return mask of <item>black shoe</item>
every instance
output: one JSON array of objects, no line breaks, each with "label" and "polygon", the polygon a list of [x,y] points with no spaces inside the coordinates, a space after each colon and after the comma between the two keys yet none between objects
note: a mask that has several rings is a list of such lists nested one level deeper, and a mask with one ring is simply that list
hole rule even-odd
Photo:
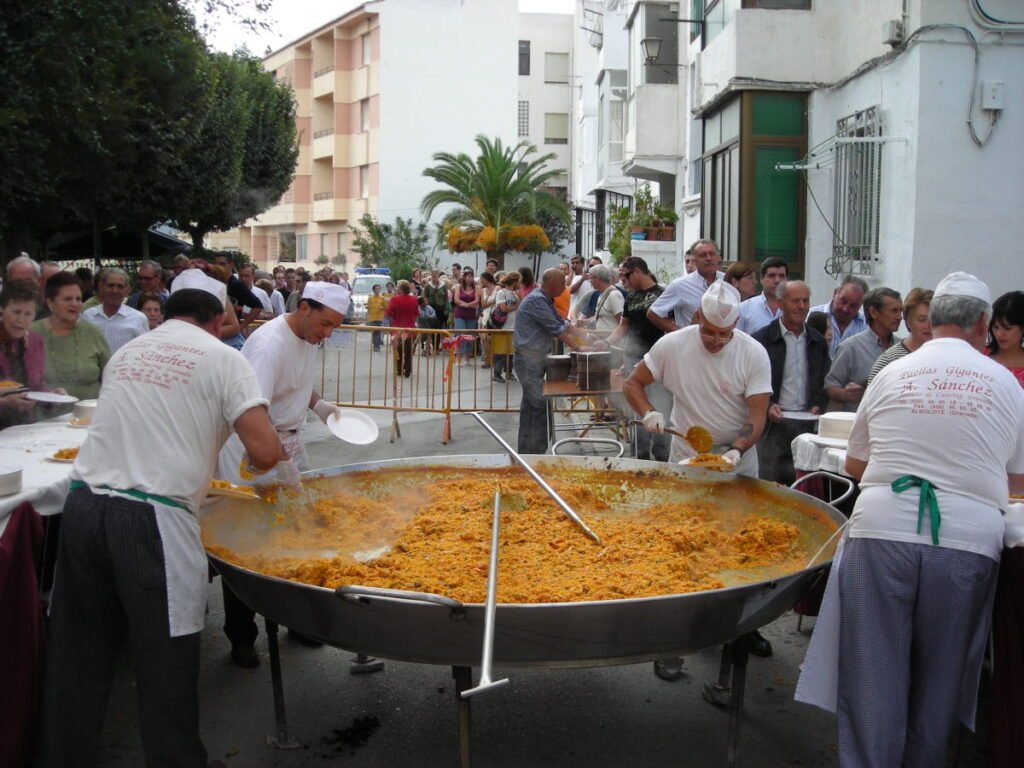
[{"label": "black shoe", "polygon": [[500,374],[496,373],[492,375],[492,380],[496,382],[502,383],[506,383],[504,377]]},{"label": "black shoe", "polygon": [[253,645],[233,644],[230,655],[233,663],[237,666],[246,669],[256,668],[261,664]]},{"label": "black shoe", "polygon": [[682,678],[684,674],[683,667],[684,660],[683,657],[666,657],[668,658],[659,659],[654,662],[654,672],[657,677],[665,681],[674,682]]},{"label": "black shoe", "polygon": [[771,643],[761,635],[759,631],[756,630],[750,633],[749,640],[749,652],[753,655],[763,658],[772,657],[773,651]]}]

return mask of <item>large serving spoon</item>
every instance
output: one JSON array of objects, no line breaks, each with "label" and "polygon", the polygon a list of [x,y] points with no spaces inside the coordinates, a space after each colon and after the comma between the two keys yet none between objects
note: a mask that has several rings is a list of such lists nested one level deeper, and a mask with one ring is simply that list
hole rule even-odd
[{"label": "large serving spoon", "polygon": [[[690,427],[685,433],[680,432],[670,428],[664,427],[662,432],[678,437],[686,442],[699,454],[704,454],[710,452],[713,447],[713,439],[709,431],[704,427],[695,425]],[[639,420],[630,420],[628,424],[633,425],[644,426],[643,422]]]}]

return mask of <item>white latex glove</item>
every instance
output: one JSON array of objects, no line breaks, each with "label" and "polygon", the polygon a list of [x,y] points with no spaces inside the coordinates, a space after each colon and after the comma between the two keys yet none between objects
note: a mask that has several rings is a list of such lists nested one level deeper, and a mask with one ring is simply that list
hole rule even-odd
[{"label": "white latex glove", "polygon": [[722,455],[722,459],[730,464],[734,467],[738,464],[742,457],[742,453],[737,449],[731,449]]},{"label": "white latex glove", "polygon": [[301,474],[293,460],[280,461],[276,466],[276,477],[279,484],[286,487],[296,489],[301,486]]},{"label": "white latex glove", "polygon": [[321,398],[315,405],[313,409],[315,414],[326,424],[328,420],[331,416],[339,411],[339,407]]},{"label": "white latex glove", "polygon": [[652,410],[645,414],[642,420],[645,428],[652,433],[662,433],[665,426],[665,418],[663,414],[655,410]]}]

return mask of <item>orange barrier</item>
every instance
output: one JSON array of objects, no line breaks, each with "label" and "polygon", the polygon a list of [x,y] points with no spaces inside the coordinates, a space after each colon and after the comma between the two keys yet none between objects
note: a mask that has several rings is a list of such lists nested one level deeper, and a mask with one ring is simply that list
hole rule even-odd
[{"label": "orange barrier", "polygon": [[[509,384],[510,370],[506,370],[506,382],[492,380],[492,366],[478,356],[484,338],[488,338],[492,350],[497,336],[511,337],[512,331],[482,329],[458,331],[415,328],[399,329],[364,325],[340,327],[321,348],[320,395],[341,405],[369,409],[390,410],[392,414],[390,442],[401,436],[398,414],[402,412],[443,413],[442,443],[448,443],[452,433],[451,414],[470,411],[510,412],[519,410],[520,395],[512,392]],[[466,364],[459,364],[459,345],[474,352]]]}]

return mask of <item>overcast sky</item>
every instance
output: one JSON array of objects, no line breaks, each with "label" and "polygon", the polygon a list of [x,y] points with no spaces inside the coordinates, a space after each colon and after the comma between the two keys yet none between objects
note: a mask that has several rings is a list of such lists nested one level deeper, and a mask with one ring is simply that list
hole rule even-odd
[{"label": "overcast sky", "polygon": [[[255,55],[262,56],[269,50],[275,50],[362,4],[362,0],[275,0],[269,15],[273,32],[254,34],[238,26],[225,24],[207,40],[214,49],[230,52],[244,45]],[[527,12],[572,13],[575,0],[519,0],[520,11]],[[468,0],[472,2],[486,2],[489,0]]]}]

